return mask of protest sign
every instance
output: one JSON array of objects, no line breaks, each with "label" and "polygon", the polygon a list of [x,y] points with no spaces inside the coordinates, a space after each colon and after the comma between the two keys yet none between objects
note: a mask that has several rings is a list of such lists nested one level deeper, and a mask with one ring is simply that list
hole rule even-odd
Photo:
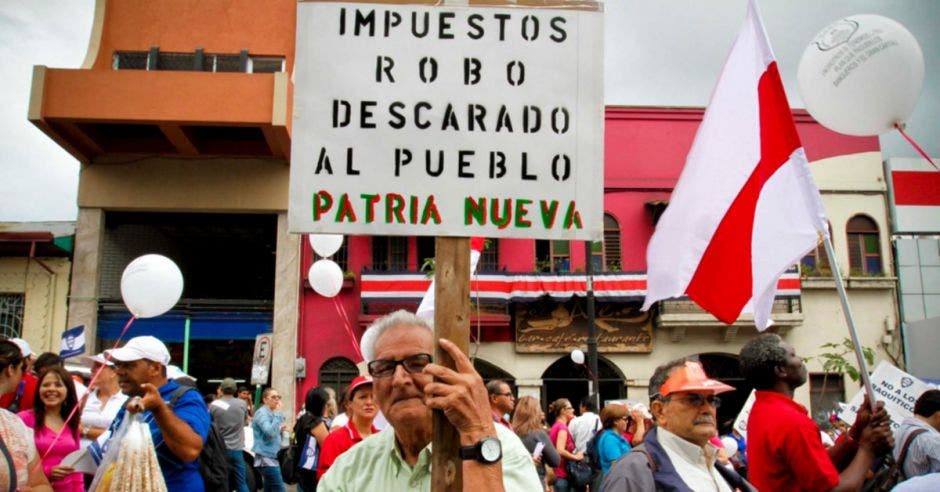
[{"label": "protest sign", "polygon": [[[883,401],[891,419],[892,430],[896,432],[904,419],[913,415],[914,404],[919,396],[925,391],[932,389],[930,385],[882,360],[875,369],[870,378],[876,400]],[[859,390],[851,400],[846,408],[839,416],[844,422],[854,423],[858,410],[863,402],[863,391]]]},{"label": "protest sign", "polygon": [[746,437],[748,420],[750,412],[756,399],[756,394],[755,390],[752,390],[739,413],[734,422],[733,427],[740,435]]},{"label": "protest sign", "polygon": [[386,235],[467,236],[601,240],[603,227],[603,12],[597,8],[524,8],[501,6],[439,6],[305,1],[298,3],[289,210],[290,232]]}]

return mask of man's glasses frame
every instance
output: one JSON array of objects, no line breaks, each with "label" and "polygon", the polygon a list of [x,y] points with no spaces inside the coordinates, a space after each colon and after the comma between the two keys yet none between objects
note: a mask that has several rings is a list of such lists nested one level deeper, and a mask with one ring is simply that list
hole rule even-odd
[{"label": "man's glasses frame", "polygon": [[425,366],[433,362],[433,355],[425,353],[419,353],[400,359],[379,359],[369,362],[367,366],[369,374],[374,378],[383,378],[392,376],[399,365],[403,367],[406,372],[414,374],[422,372]]},{"label": "man's glasses frame", "polygon": [[716,409],[721,406],[721,398],[716,395],[709,395],[705,396],[693,393],[682,397],[676,397],[668,396],[661,399],[664,401],[680,401],[685,404],[698,408],[702,407],[707,402]]}]

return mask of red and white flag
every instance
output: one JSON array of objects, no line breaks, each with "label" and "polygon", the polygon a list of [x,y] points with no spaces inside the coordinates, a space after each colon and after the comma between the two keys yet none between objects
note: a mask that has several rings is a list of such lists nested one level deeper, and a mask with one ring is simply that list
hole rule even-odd
[{"label": "red and white flag", "polygon": [[[433,319],[435,307],[435,283],[433,279],[416,311],[417,316],[427,319]],[[470,266],[469,271],[471,276],[474,274],[484,246],[484,237],[470,237]]]},{"label": "red and white flag", "polygon": [[686,295],[726,324],[733,323],[743,311],[753,311],[758,330],[768,328],[778,278],[828,234],[824,210],[801,145],[773,55],[756,3],[751,0],[743,26],[727,59],[668,206],[659,221],[647,249],[648,287],[644,310],[659,300]]}]

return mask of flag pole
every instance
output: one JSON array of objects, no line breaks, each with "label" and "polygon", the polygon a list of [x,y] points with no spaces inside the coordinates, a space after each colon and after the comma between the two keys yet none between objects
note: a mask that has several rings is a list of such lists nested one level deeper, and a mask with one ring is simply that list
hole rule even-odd
[{"label": "flag pole", "polygon": [[859,365],[859,373],[866,391],[870,398],[869,401],[874,413],[876,404],[875,397],[869,375],[868,368],[864,358],[851,311],[844,286],[843,280],[829,235],[823,235],[823,240],[834,280],[839,295],[857,360]]}]

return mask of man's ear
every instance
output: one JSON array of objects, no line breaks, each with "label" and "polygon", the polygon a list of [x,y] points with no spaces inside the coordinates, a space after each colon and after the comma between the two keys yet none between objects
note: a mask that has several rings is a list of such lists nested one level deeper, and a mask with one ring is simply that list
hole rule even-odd
[{"label": "man's ear", "polygon": [[788,372],[786,367],[784,366],[777,365],[775,366],[774,367],[774,372],[775,376],[779,379],[783,379],[787,377],[788,376]]},{"label": "man's ear", "polygon": [[665,403],[659,399],[658,399],[651,402],[650,406],[650,410],[653,416],[655,421],[660,424],[664,421],[664,409]]}]

